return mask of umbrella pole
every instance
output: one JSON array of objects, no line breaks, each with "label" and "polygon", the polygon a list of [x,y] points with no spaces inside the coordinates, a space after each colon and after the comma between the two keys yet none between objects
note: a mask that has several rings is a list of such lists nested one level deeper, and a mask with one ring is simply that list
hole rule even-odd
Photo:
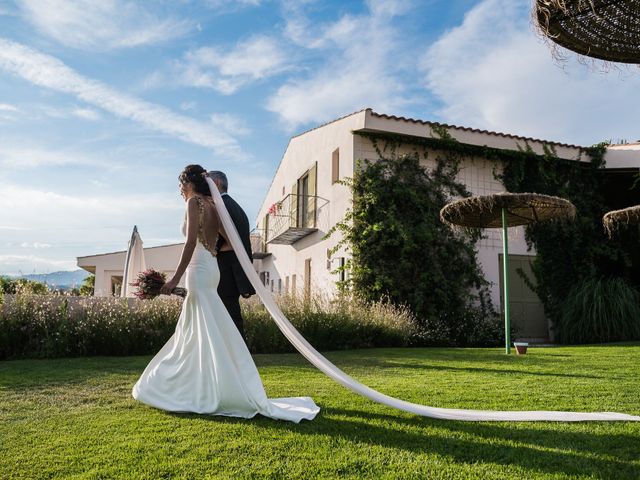
[{"label": "umbrella pole", "polygon": [[505,329],[505,353],[510,355],[510,319],[509,296],[509,286],[508,253],[508,229],[506,219],[506,210],[503,206],[501,213],[502,217],[503,237],[503,291],[504,307]]}]

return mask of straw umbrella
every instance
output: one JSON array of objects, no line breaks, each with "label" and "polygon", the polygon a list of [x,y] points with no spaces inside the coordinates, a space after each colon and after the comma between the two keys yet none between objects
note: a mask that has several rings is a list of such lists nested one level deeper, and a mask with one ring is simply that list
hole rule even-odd
[{"label": "straw umbrella", "polygon": [[562,198],[532,193],[501,193],[490,195],[465,198],[451,202],[441,209],[440,216],[442,221],[451,225],[468,228],[502,228],[503,234],[503,284],[505,330],[505,353],[510,354],[510,320],[509,297],[508,244],[508,227],[527,225],[536,222],[558,219],[572,219],[575,215],[575,208],[571,202]]},{"label": "straw umbrella", "polygon": [[146,270],[146,265],[142,241],[138,231],[137,226],[134,226],[128,246],[124,267],[123,282],[121,288],[121,297],[134,297],[135,287],[130,286],[130,282],[136,279],[138,274]]},{"label": "straw umbrella", "polygon": [[611,236],[623,226],[634,225],[640,224],[640,205],[629,207],[624,209],[607,212],[603,217],[603,223],[606,231],[610,238]]},{"label": "straw umbrella", "polygon": [[533,13],[534,20],[541,34],[556,44],[584,56],[611,62],[634,64],[640,63],[640,0],[536,0]]}]

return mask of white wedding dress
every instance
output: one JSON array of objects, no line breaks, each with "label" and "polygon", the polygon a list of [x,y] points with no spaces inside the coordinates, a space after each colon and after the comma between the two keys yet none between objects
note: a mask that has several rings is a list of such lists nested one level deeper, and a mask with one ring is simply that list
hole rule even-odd
[{"label": "white wedding dress", "polygon": [[250,418],[258,414],[277,419],[299,422],[303,419],[312,420],[320,410],[310,397],[268,399],[256,367],[248,349],[217,292],[217,287],[220,275],[217,260],[198,240],[194,253],[185,273],[187,293],[174,334],[148,365],[133,388],[132,395],[138,401],[166,411],[195,413]]}]

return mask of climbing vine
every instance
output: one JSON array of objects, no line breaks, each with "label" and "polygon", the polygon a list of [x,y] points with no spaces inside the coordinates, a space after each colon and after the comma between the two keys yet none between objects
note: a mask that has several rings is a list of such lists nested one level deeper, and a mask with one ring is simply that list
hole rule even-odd
[{"label": "climbing vine", "polygon": [[[382,299],[409,306],[423,328],[417,343],[424,344],[485,345],[499,343],[500,325],[491,303],[487,284],[477,260],[475,246],[480,237],[478,232],[454,232],[439,220],[439,211],[453,197],[465,197],[470,195],[463,184],[456,180],[460,167],[460,160],[447,149],[434,159],[435,167],[427,170],[420,162],[430,154],[419,146],[410,154],[397,154],[397,148],[400,143],[388,138],[381,142],[377,136],[365,134],[371,141],[379,158],[374,161],[359,161],[353,178],[346,181],[353,193],[353,207],[333,229],[342,232],[342,239],[335,250],[345,246],[351,251],[351,258],[345,266],[350,272],[350,279],[343,285],[366,300],[376,301]],[[450,142],[444,131],[441,136],[442,142]]]},{"label": "climbing vine", "polygon": [[[537,252],[533,267],[534,278],[524,278],[541,299],[547,316],[552,321],[557,338],[563,342],[601,341],[638,338],[640,307],[635,299],[640,285],[640,235],[638,229],[628,229],[613,239],[606,238],[602,225],[602,215],[614,207],[605,193],[605,143],[581,150],[588,161],[562,160],[552,147],[546,147],[541,155],[526,145],[514,151],[459,143],[444,130],[431,126],[438,136],[429,138],[383,133],[357,133],[371,140],[379,157],[376,161],[360,162],[352,179],[346,181],[353,193],[353,207],[334,229],[342,232],[343,239],[336,249],[347,245],[353,256],[344,268],[350,270],[351,278],[343,286],[370,300],[385,298],[410,306],[423,325],[423,343],[476,344],[499,338],[493,307],[490,303],[486,282],[478,265],[475,248],[479,234],[452,232],[439,221],[438,212],[452,197],[470,196],[465,186],[456,180],[462,162],[481,157],[495,163],[494,174],[510,192],[533,192],[563,197],[573,202],[578,211],[574,222],[534,224],[526,229],[526,243]],[[428,171],[420,163],[428,154],[436,155],[434,168]],[[608,319],[621,316],[628,319],[617,324],[616,331],[611,331]],[[413,154],[397,155],[398,145],[415,147]]]},{"label": "climbing vine", "polygon": [[[618,309],[628,317],[628,311],[640,311],[632,305],[634,296],[618,285],[637,288],[639,281],[638,274],[639,258],[636,252],[639,244],[638,230],[631,229],[612,239],[607,238],[602,225],[602,215],[613,208],[604,192],[605,180],[602,168],[605,164],[606,143],[583,150],[588,162],[567,161],[558,158],[554,149],[546,148],[543,156],[534,155],[529,148],[523,150],[522,155],[503,163],[503,171],[498,176],[510,192],[534,192],[558,196],[568,199],[576,206],[577,216],[574,222],[533,224],[526,229],[526,238],[529,245],[535,247],[536,258],[533,264],[534,282],[529,281],[544,305],[546,314],[552,320],[557,338],[563,342],[603,341],[629,338],[640,320],[631,318],[629,327],[605,335],[606,328],[596,325],[615,313],[608,311]],[[589,305],[580,305],[586,311],[578,316],[575,311],[580,303],[572,300],[578,296],[589,299]],[[619,287],[607,290],[600,285],[602,281],[615,283]],[[612,298],[612,293],[620,293],[620,299]],[[594,286],[588,295],[583,290]]]}]

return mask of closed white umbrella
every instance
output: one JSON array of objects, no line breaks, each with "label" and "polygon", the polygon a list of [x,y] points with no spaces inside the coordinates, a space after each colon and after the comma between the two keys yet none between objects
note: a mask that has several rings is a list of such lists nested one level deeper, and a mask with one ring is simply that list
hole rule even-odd
[{"label": "closed white umbrella", "polygon": [[128,249],[125,261],[124,270],[123,281],[121,289],[121,297],[134,297],[134,293],[137,287],[133,287],[129,284],[136,280],[139,273],[146,270],[146,265],[143,248],[143,243],[136,226],[134,226],[130,241],[129,242]]}]

